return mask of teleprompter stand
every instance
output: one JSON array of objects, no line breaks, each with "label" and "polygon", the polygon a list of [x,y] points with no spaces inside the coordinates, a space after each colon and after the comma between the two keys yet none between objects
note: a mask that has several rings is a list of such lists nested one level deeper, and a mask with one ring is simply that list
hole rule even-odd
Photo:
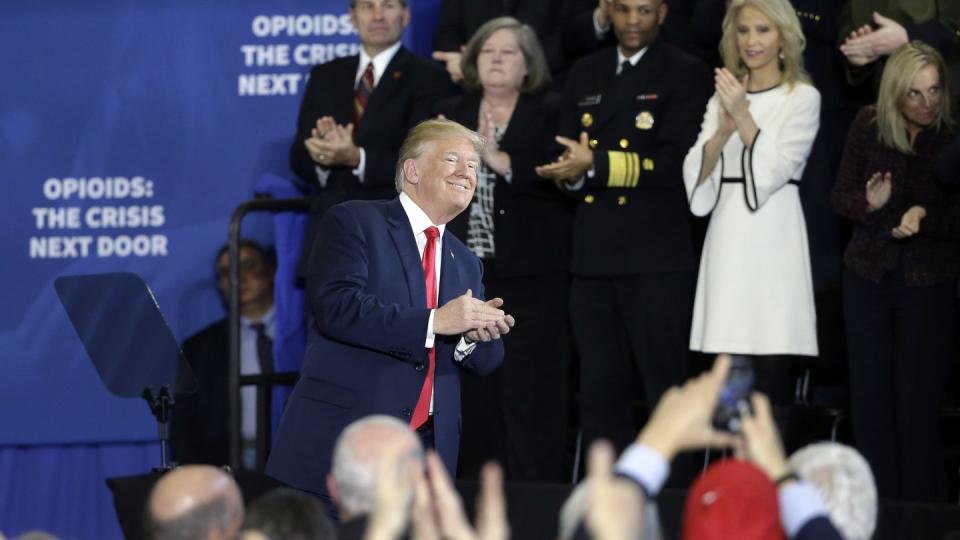
[{"label": "teleprompter stand", "polygon": [[111,273],[105,274],[62,276],[55,280],[56,291],[104,386],[117,397],[145,399],[157,423],[161,454],[159,472],[167,471],[176,465],[169,460],[169,420],[174,404],[173,395],[196,392],[197,382],[162,314],[151,290],[141,277],[132,273]]}]

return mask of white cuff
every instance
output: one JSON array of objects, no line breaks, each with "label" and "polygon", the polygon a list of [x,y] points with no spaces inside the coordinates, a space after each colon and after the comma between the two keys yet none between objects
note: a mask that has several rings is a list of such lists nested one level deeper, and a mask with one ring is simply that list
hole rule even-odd
[{"label": "white cuff", "polygon": [[828,515],[824,504],[818,491],[811,485],[805,482],[798,481],[781,488],[778,493],[781,522],[783,528],[789,538],[794,538],[804,525],[814,518]]},{"label": "white cuff", "polygon": [[325,188],[327,184],[328,178],[331,171],[318,165],[315,168],[318,183],[321,188]]},{"label": "white cuff", "polygon": [[[564,188],[569,191],[577,191],[583,188],[585,184],[586,180],[586,176],[581,176],[580,178],[572,182],[568,181],[564,181],[563,184]],[[586,174],[591,177],[592,169]]]},{"label": "white cuff", "polygon": [[649,497],[655,497],[662,488],[670,472],[670,464],[665,458],[648,446],[633,442],[623,453],[615,465],[614,470],[618,473],[622,474],[641,484]]},{"label": "white cuff", "polygon": [[358,148],[360,156],[358,164],[356,168],[351,171],[357,177],[359,182],[361,183],[364,181],[365,165],[365,151],[363,147]]},{"label": "white cuff", "polygon": [[434,346],[435,338],[436,336],[434,332],[434,320],[436,309],[432,309],[429,314],[427,330],[426,338],[425,343],[425,348],[429,349]]},{"label": "white cuff", "polygon": [[457,362],[461,362],[470,354],[474,351],[476,347],[478,342],[466,343],[465,338],[461,337],[455,349],[454,354],[454,360]]}]

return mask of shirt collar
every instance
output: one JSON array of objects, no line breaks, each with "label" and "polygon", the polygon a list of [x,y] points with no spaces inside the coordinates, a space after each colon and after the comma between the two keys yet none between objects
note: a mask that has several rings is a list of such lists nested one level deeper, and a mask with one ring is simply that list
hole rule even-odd
[{"label": "shirt collar", "polygon": [[402,45],[400,40],[391,47],[382,51],[372,58],[366,52],[361,46],[360,51],[360,60],[357,75],[355,79],[355,86],[359,81],[369,62],[373,61],[374,81],[374,85],[378,84],[381,77],[389,64]]},{"label": "shirt collar", "polygon": [[629,61],[632,66],[636,66],[637,62],[640,60],[647,50],[648,50],[649,46],[644,47],[639,51],[633,55],[629,57],[624,56],[621,50],[618,45],[617,50],[617,69],[621,66],[624,61]]},{"label": "shirt collar", "polygon": [[246,317],[241,316],[241,326],[245,328],[250,328],[255,322],[259,322],[263,323],[268,331],[274,327],[275,317],[275,307],[272,305],[265,315],[258,321],[254,321]]},{"label": "shirt collar", "polygon": [[404,192],[400,192],[399,199],[413,230],[415,236],[422,234],[425,229],[430,226],[436,226],[439,231],[439,236],[442,238],[445,228],[445,224],[438,225],[434,224],[424,211]]}]

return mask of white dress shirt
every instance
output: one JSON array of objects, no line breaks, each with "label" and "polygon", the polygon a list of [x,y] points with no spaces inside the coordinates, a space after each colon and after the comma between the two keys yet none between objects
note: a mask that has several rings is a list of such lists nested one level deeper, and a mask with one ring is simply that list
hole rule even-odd
[{"label": "white dress shirt", "polygon": [[[391,47],[382,51],[372,58],[361,46],[360,53],[360,57],[354,83],[354,88],[357,88],[368,64],[372,61],[373,65],[374,88],[376,87],[391,61],[402,45],[402,42],[399,41]],[[358,147],[360,157],[357,167],[352,170],[352,173],[358,177],[359,182],[363,183],[365,170],[365,151],[363,147]],[[326,186],[327,180],[330,170],[317,165],[316,169],[318,180],[322,188]]]}]

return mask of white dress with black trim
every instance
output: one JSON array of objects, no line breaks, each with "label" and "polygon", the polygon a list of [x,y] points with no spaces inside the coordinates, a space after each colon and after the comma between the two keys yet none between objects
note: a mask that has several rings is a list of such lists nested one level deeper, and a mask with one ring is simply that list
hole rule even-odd
[{"label": "white dress with black trim", "polygon": [[696,144],[689,150],[683,164],[684,180],[691,211],[698,216],[711,215],[701,258],[690,338],[690,350],[714,353],[818,355],[813,287],[806,228],[798,187],[819,126],[820,96],[816,88],[799,82],[791,89],[786,83],[762,92],[749,93],[750,111],[759,129],[752,147],[746,149],[736,131],[729,139],[716,166],[698,187],[705,144],[717,129],[719,103],[716,94],[710,99]]}]

